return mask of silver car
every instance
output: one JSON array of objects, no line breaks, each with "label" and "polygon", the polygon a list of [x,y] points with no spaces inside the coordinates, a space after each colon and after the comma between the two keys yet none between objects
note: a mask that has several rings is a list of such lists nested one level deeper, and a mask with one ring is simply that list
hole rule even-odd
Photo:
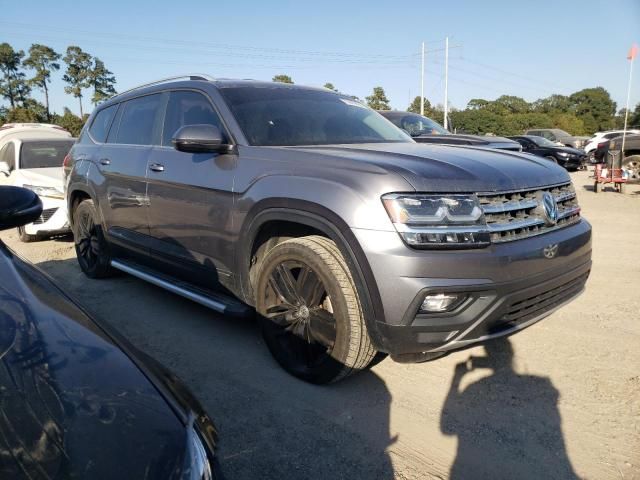
[{"label": "silver car", "polygon": [[582,292],[591,267],[591,227],[580,213],[575,192],[566,170],[546,160],[523,154],[478,148],[416,144],[407,134],[374,111],[343,94],[298,85],[193,77],[155,82],[118,95],[96,108],[74,148],[66,172],[66,194],[79,264],[88,277],[99,279],[119,269],[231,316],[257,313],[267,347],[287,372],[312,383],[329,383],[365,369],[389,355],[400,363],[433,360],[449,352],[527,328]]}]

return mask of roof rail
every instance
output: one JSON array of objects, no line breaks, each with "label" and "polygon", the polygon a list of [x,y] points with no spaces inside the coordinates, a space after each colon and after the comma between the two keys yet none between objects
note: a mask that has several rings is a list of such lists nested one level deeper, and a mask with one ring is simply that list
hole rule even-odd
[{"label": "roof rail", "polygon": [[210,75],[204,74],[188,74],[186,75],[182,75],[164,78],[162,79],[147,83],[134,87],[119,93],[116,96],[122,95],[126,93],[147,87],[181,79],[196,80],[213,81],[216,79]]}]

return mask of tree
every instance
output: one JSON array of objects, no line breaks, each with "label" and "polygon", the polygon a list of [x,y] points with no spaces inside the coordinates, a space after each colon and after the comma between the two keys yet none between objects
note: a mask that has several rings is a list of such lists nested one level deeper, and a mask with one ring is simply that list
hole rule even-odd
[{"label": "tree", "polygon": [[290,76],[283,74],[278,74],[280,75],[275,75],[272,79],[273,82],[278,82],[282,83],[293,84],[294,83],[291,78]]},{"label": "tree", "polygon": [[605,130],[613,127],[616,110],[616,103],[612,100],[608,91],[601,87],[594,87],[581,90],[570,95],[569,99],[572,104],[572,113],[583,119],[585,131],[592,132],[598,130]]},{"label": "tree", "polygon": [[89,83],[93,89],[92,102],[95,105],[107,99],[116,94],[116,91],[114,85],[116,82],[115,77],[112,72],[107,69],[104,64],[99,58],[95,57],[94,62],[94,66],[90,73]]},{"label": "tree", "polygon": [[[408,105],[407,111],[410,112],[420,114],[421,112],[421,100],[420,96],[416,96],[409,106]],[[432,110],[430,102],[424,97],[424,115],[428,117],[428,112]]]},{"label": "tree", "polygon": [[58,115],[53,115],[53,123],[62,127],[76,137],[79,135],[88,117],[81,118],[72,113],[66,106],[64,109],[64,113],[62,116]]},{"label": "tree", "polygon": [[389,101],[387,98],[383,88],[378,86],[379,87],[374,87],[372,95],[366,97],[367,105],[371,108],[375,110],[390,110]]},{"label": "tree", "polygon": [[629,113],[628,122],[628,126],[630,126],[638,128],[640,127],[640,103],[638,103],[633,111]]},{"label": "tree", "polygon": [[569,97],[563,95],[555,94],[546,98],[537,100],[532,105],[533,111],[544,113],[568,113],[571,108],[571,102]]},{"label": "tree", "polygon": [[483,109],[481,108],[486,108],[487,106],[490,102],[488,100],[477,98],[476,98],[469,100],[469,101],[467,105],[467,109],[474,110]]},{"label": "tree", "polygon": [[332,83],[328,82],[324,84],[324,88],[337,92],[338,91]]},{"label": "tree", "polygon": [[11,45],[5,42],[0,45],[0,67],[3,77],[0,81],[0,95],[8,100],[12,109],[15,108],[18,101],[24,102],[25,98],[28,97],[30,90],[25,80],[25,73],[18,71],[25,51],[15,51]]},{"label": "tree", "polygon": [[60,65],[58,62],[62,56],[56,52],[51,48],[47,46],[39,44],[32,44],[29,50],[29,57],[23,61],[23,65],[28,68],[35,70],[35,76],[27,81],[40,89],[45,93],[45,106],[47,121],[51,118],[49,106],[49,94],[47,85],[51,80],[51,73],[60,69]]},{"label": "tree", "polygon": [[91,55],[83,51],[80,47],[74,46],[69,46],[66,51],[66,55],[63,57],[63,61],[67,64],[67,68],[62,80],[70,85],[65,88],[65,92],[79,99],[80,113],[81,117],[83,116],[82,99],[82,89],[90,87],[90,76],[93,64]]},{"label": "tree", "polygon": [[528,102],[522,98],[516,96],[502,95],[494,101],[490,103],[489,109],[490,108],[497,113],[526,113],[531,110]]},{"label": "tree", "polygon": [[26,98],[22,104],[22,105],[16,107],[8,110],[6,117],[6,122],[25,123],[40,123],[49,121],[49,120],[45,106],[41,103],[31,98]]}]

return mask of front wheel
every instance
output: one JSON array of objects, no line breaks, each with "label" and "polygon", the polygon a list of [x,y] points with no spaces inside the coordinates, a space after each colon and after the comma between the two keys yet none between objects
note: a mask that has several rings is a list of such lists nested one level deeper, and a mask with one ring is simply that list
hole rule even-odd
[{"label": "front wheel", "polygon": [[75,248],[78,262],[83,272],[90,278],[103,278],[113,275],[113,270],[110,264],[111,260],[108,250],[108,246],[103,233],[96,209],[92,200],[87,199],[82,201],[76,208],[73,213],[73,231]]},{"label": "front wheel", "polygon": [[337,381],[357,371],[366,369],[376,355],[367,331],[356,289],[346,262],[334,242],[318,235],[287,240],[269,250],[260,264],[256,285],[256,309],[260,316],[263,335],[268,348],[278,363],[289,373],[310,383],[323,384]]}]

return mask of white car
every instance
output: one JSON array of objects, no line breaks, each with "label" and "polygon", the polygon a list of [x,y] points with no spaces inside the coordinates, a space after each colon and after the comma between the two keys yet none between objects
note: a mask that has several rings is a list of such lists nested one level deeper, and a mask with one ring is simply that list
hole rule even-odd
[{"label": "white car", "polygon": [[28,188],[39,194],[43,204],[43,211],[39,219],[18,229],[20,238],[24,242],[34,241],[49,235],[65,233],[69,230],[63,186],[62,165],[64,158],[76,140],[70,134],[60,127],[46,124],[5,124],[0,129],[0,185],[10,185]]},{"label": "white car", "polygon": [[[600,143],[604,143],[616,137],[621,136],[625,132],[622,130],[611,130],[609,131],[597,132],[589,139],[585,145],[584,150],[591,160],[596,149]],[[640,130],[634,129],[628,129],[626,134],[636,134],[640,133]]]}]

